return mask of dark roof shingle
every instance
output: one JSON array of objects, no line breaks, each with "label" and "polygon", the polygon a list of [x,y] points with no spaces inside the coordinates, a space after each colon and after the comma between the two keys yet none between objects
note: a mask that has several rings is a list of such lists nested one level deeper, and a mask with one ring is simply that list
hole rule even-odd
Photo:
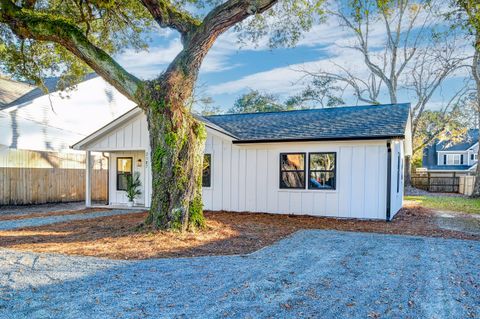
[{"label": "dark roof shingle", "polygon": [[410,109],[410,104],[388,104],[384,105],[375,105],[316,109],[276,112],[234,114],[205,116],[207,120],[229,132],[242,142],[251,142],[297,140],[324,140],[361,139],[404,137]]},{"label": "dark roof shingle", "polygon": [[469,129],[462,140],[460,142],[456,143],[452,143],[452,142],[448,140],[440,142],[437,147],[437,151],[463,151],[467,150],[471,147],[478,142],[479,136],[479,130],[477,129]]}]

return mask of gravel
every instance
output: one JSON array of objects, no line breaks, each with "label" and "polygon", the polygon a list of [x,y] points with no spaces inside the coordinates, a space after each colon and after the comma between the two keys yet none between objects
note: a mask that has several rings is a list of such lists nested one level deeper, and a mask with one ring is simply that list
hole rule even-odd
[{"label": "gravel", "polygon": [[45,213],[63,211],[71,211],[85,209],[85,202],[84,201],[80,202],[53,203],[46,204],[28,205],[6,206],[0,206],[0,215],[26,215],[34,213]]},{"label": "gravel", "polygon": [[96,258],[28,253],[0,249],[0,318],[230,318],[475,318],[480,316],[480,271],[480,242],[448,239],[316,230],[304,230],[250,255],[145,260],[141,261],[118,261]]},{"label": "gravel", "polygon": [[116,215],[129,214],[139,212],[143,212],[143,210],[121,210],[118,209],[114,210],[99,211],[90,213],[65,215],[39,217],[26,219],[14,220],[0,221],[0,230],[8,230],[26,227],[39,226],[63,222],[77,220],[82,220],[86,219]]}]

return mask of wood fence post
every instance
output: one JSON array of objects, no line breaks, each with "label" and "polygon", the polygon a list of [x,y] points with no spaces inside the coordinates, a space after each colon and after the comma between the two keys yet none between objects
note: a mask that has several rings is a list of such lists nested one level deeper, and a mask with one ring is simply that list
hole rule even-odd
[{"label": "wood fence post", "polygon": [[455,192],[456,176],[456,172],[454,172],[453,175],[452,188],[452,192]]},{"label": "wood fence post", "polygon": [[430,172],[427,172],[427,189],[430,193]]}]

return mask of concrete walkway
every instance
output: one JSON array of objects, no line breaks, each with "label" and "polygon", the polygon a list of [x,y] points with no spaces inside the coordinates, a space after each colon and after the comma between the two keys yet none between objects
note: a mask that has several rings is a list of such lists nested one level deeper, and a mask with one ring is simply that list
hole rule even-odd
[{"label": "concrete walkway", "polygon": [[39,217],[26,219],[14,220],[0,221],[0,230],[8,230],[26,227],[39,226],[63,222],[77,220],[82,220],[86,219],[116,215],[129,214],[138,212],[142,212],[144,210],[120,210],[115,210],[97,211],[92,213],[78,214],[65,215],[51,216]]},{"label": "concrete walkway", "polygon": [[446,239],[330,231],[309,230],[300,232],[271,246],[250,255],[148,260],[140,261],[119,261],[95,258],[17,252],[10,250],[0,250],[0,318],[271,318],[480,318],[480,242]]},{"label": "concrete walkway", "polygon": [[450,211],[446,211],[434,210],[435,214],[435,220],[437,224],[440,228],[467,233],[478,235],[480,235],[480,214],[473,214],[454,212]]}]

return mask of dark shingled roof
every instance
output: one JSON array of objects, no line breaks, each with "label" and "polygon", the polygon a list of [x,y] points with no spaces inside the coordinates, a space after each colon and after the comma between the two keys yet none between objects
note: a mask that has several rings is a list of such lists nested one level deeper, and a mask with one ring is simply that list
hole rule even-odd
[{"label": "dark shingled roof", "polygon": [[233,142],[266,142],[292,140],[337,140],[360,139],[374,139],[404,137],[410,108],[410,104],[388,104],[384,105],[378,105],[343,107],[276,112],[234,114],[205,116],[207,120],[229,132],[239,140]]},{"label": "dark shingled roof", "polygon": [[452,144],[451,141],[444,141],[440,142],[437,146],[437,151],[463,151],[467,150],[471,147],[476,143],[478,142],[479,136],[479,130],[477,129],[469,129],[465,135],[465,137],[459,142],[455,144]]}]

